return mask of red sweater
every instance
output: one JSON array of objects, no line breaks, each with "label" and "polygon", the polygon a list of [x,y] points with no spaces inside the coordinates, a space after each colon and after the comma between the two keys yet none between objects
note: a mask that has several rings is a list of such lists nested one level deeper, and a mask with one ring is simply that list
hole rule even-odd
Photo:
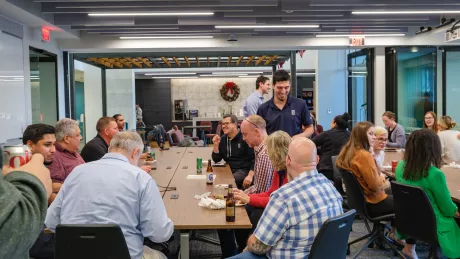
[{"label": "red sweater", "polygon": [[[271,193],[279,189],[280,185],[280,178],[278,173],[279,172],[275,170],[272,178],[272,182],[270,187],[268,191],[262,193],[256,194],[249,194],[250,200],[249,205],[254,207],[265,208],[268,204]],[[287,173],[286,173],[283,179],[281,186],[287,183],[288,181]]]}]

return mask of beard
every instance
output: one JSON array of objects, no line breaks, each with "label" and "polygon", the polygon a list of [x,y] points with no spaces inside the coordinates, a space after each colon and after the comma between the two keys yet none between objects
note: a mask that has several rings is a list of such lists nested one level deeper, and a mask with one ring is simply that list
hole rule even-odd
[{"label": "beard", "polygon": [[53,162],[54,161],[44,161],[44,165],[47,166],[51,165]]}]

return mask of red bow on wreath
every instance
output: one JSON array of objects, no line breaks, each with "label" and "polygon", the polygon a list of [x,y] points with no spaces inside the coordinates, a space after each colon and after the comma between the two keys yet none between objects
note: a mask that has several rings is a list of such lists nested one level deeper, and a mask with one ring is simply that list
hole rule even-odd
[{"label": "red bow on wreath", "polygon": [[225,87],[226,89],[225,94],[228,94],[229,90],[232,95],[234,94],[235,83],[231,82],[226,82]]}]

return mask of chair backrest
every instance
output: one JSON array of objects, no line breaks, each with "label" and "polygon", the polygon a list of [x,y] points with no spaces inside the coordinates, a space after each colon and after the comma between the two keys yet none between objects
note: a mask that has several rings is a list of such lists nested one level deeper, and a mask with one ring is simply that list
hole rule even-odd
[{"label": "chair backrest", "polygon": [[201,126],[210,126],[210,128],[204,128],[205,131],[212,131],[212,122],[210,121],[200,121],[199,124]]},{"label": "chair backrest", "polygon": [[346,213],[329,219],[324,222],[320,230],[316,236],[310,250],[309,259],[317,259],[330,258],[345,259],[347,252],[349,236],[354,220],[356,212],[355,210],[351,210]]},{"label": "chair backrest", "polygon": [[338,156],[331,156],[332,163],[333,169],[333,179],[340,178],[341,176],[340,172],[336,164],[336,161]]},{"label": "chair backrest", "polygon": [[365,198],[364,193],[360,184],[356,177],[352,172],[346,171],[340,168],[339,170],[342,176],[342,179],[345,185],[347,193],[347,201],[349,209],[355,209],[359,215],[369,218],[366,207],[366,202]]},{"label": "chair backrest", "polygon": [[395,215],[395,227],[397,228],[398,232],[406,236],[434,245],[438,243],[437,234],[436,219],[433,208],[428,197],[422,188],[403,184],[392,181],[391,184],[394,201]]},{"label": "chair backrest", "polygon": [[55,259],[79,259],[83,258],[88,259],[131,259],[125,239],[120,227],[115,224],[105,224],[103,225],[57,225],[56,231]]}]

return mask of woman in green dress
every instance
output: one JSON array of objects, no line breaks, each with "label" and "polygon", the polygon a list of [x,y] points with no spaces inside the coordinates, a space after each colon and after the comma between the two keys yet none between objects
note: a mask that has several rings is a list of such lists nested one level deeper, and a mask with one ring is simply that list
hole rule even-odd
[{"label": "woman in green dress", "polygon": [[447,187],[445,175],[440,169],[442,165],[441,148],[440,140],[434,131],[427,129],[422,129],[412,132],[407,140],[404,157],[404,160],[399,163],[395,171],[396,177],[396,181],[401,183],[420,187],[424,189],[433,207],[436,218],[438,240],[442,251],[444,255],[450,258],[460,258],[460,229],[453,217],[460,217],[457,206],[452,200],[451,196]]}]

